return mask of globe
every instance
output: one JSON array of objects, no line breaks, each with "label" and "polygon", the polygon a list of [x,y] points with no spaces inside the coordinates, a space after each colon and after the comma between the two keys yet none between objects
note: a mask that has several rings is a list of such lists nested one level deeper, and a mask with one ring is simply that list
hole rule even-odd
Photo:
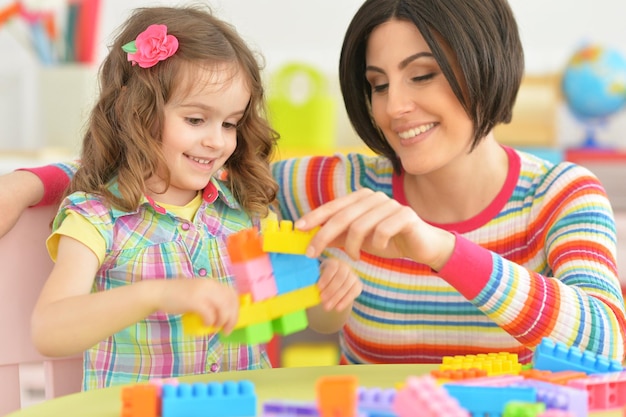
[{"label": "globe", "polygon": [[619,111],[626,105],[626,58],[616,50],[598,45],[588,45],[576,51],[570,59],[564,71],[562,79],[562,90],[566,103],[572,114],[587,127],[587,135],[585,146],[595,146],[595,128],[599,125],[606,122],[610,116]]}]

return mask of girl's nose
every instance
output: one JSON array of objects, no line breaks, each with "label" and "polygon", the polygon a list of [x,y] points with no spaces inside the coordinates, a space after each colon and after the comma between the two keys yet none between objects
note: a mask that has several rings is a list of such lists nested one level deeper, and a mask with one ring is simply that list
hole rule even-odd
[{"label": "girl's nose", "polygon": [[205,131],[201,141],[202,146],[212,148],[219,148],[224,146],[225,140],[224,135],[224,131],[220,123],[220,125],[213,127]]}]

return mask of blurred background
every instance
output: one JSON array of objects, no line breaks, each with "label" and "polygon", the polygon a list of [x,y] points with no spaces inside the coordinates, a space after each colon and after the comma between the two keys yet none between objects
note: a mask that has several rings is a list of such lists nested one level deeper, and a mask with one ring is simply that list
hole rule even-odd
[{"label": "blurred background", "polygon": [[[73,3],[91,3],[97,9],[85,31],[74,35],[77,39],[92,39],[89,52],[68,62],[51,59],[37,47],[34,25],[19,16],[0,21],[0,150],[54,149],[72,153],[77,152],[82,123],[95,89],[95,75],[98,65],[106,53],[111,34],[125,19],[132,8],[150,5],[177,5],[185,1],[105,0],[78,0]],[[564,110],[558,82],[570,58],[582,46],[592,44],[616,50],[626,56],[626,3],[620,0],[510,0],[511,5],[517,17],[525,50],[527,79],[521,92],[513,128],[501,132],[500,139],[505,143],[554,147],[576,146],[585,135],[585,126]],[[346,121],[337,86],[337,62],[343,34],[352,16],[362,0],[318,0],[314,2],[298,0],[212,0],[207,2],[218,16],[232,23],[252,47],[263,55],[268,88],[272,77],[286,64],[295,62],[306,65],[323,75],[325,84],[321,91],[312,91],[315,96],[331,100],[334,107],[326,105],[316,117],[326,116],[331,135],[326,144],[342,148],[360,145]],[[626,140],[621,134],[626,128],[626,111],[618,111],[597,130],[597,138],[606,146],[626,147]],[[29,0],[24,3],[32,9],[53,10],[56,15],[58,37],[63,37],[68,25],[68,0]],[[0,10],[9,8],[15,3],[10,0],[0,0]]]}]

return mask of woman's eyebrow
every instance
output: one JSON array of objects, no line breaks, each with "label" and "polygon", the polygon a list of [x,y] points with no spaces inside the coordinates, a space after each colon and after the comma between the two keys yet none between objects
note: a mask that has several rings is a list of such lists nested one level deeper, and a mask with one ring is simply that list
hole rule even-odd
[{"label": "woman's eyebrow", "polygon": [[[409,64],[417,59],[424,57],[433,57],[433,54],[431,52],[427,52],[419,52],[408,57],[404,59],[399,63],[398,68],[402,69],[406,68]],[[367,71],[371,71],[375,72],[384,73],[384,70],[376,66],[371,65],[367,65],[365,69]]]}]

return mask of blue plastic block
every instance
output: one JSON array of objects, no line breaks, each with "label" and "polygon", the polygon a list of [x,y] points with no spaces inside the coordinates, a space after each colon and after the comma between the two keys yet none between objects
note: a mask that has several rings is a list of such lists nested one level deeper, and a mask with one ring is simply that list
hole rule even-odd
[{"label": "blue plastic block", "polygon": [[303,255],[299,255],[278,253],[269,253],[270,261],[273,269],[278,295],[283,294],[313,285],[319,280],[319,260],[309,258]]},{"label": "blue plastic block", "polygon": [[511,401],[519,401],[532,403],[537,402],[537,398],[536,389],[529,387],[486,387],[466,385],[444,384],[443,387],[448,391],[449,395],[457,399],[459,405],[467,410],[474,416],[482,416],[487,414],[491,417],[499,417],[503,414],[506,404]]},{"label": "blue plastic block", "polygon": [[620,371],[624,368],[618,360],[610,360],[604,356],[598,355],[588,351],[582,351],[576,347],[569,347],[561,342],[555,342],[548,338],[544,338],[536,348],[533,357],[533,369],[546,370],[554,372],[570,370],[584,372],[587,374],[613,372]]},{"label": "blue plastic block", "polygon": [[171,385],[167,384],[163,386],[162,395],[162,417],[255,417],[257,410],[257,400],[253,383],[246,380],[236,382],[231,381],[222,383],[215,382]]},{"label": "blue plastic block", "polygon": [[537,395],[537,401],[545,404],[547,409],[563,410],[568,412],[577,417],[587,417],[588,413],[588,395],[587,391],[537,380],[526,379],[510,385],[518,387],[531,387],[536,389]]}]

